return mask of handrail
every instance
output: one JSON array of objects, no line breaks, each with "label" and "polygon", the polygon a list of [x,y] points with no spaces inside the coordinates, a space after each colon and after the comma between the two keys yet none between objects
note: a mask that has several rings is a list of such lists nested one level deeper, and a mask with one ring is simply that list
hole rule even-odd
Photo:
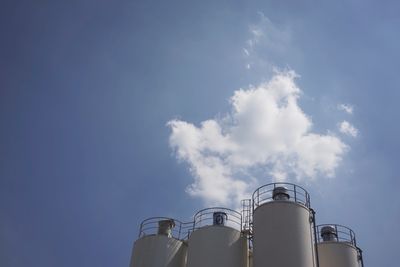
[{"label": "handrail", "polygon": [[241,213],[231,209],[222,207],[211,207],[213,208],[209,208],[203,209],[199,211],[194,215],[194,219],[193,230],[195,230],[205,226],[213,225],[213,216],[215,212],[221,212],[226,213],[227,217],[227,218],[225,226],[227,226],[236,229],[240,231],[242,230],[242,217]]},{"label": "handrail", "polygon": [[326,226],[330,226],[334,228],[336,233],[336,238],[335,242],[343,242],[348,243],[354,246],[355,247],[357,247],[355,234],[354,231],[347,227],[342,225],[336,224],[322,224],[317,226],[317,243],[323,243],[324,241],[321,235],[321,229]]},{"label": "handrail", "polygon": [[274,201],[273,196],[274,189],[279,187],[283,187],[288,191],[286,191],[289,196],[288,202],[289,201],[295,202],[303,205],[308,208],[310,208],[310,195],[305,189],[300,186],[290,183],[279,182],[275,183],[272,183],[264,185],[256,189],[252,195],[253,211],[258,207],[265,203]]},{"label": "handrail", "polygon": [[156,235],[158,232],[159,226],[158,222],[165,220],[172,220],[176,226],[171,229],[171,237],[181,240],[184,240],[188,238],[193,227],[193,222],[182,222],[178,220],[168,217],[152,217],[150,218],[144,219],[140,225],[139,234],[139,238],[150,235]]}]

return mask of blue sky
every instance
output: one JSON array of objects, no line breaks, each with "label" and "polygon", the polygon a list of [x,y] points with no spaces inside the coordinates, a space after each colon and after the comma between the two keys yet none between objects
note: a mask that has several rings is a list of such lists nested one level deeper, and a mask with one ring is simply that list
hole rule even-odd
[{"label": "blue sky", "polygon": [[[233,112],[231,98],[238,89],[259,88],[276,76],[276,71],[295,71],[300,77],[293,79],[300,91],[296,104],[312,123],[307,132],[323,136],[333,136],[348,147],[333,168],[334,178],[323,172],[311,178],[304,176],[298,183],[308,189],[319,223],[338,223],[351,227],[356,233],[360,247],[364,250],[366,266],[397,266],[396,254],[399,240],[395,230],[400,220],[400,203],[397,197],[400,184],[397,172],[400,129],[397,122],[400,78],[398,74],[400,38],[398,32],[400,21],[397,1],[218,1],[80,1],[2,1],[0,11],[0,68],[0,266],[128,266],[133,242],[137,236],[139,223],[147,217],[163,215],[189,220],[195,211],[207,206],[207,195],[189,194],[187,188],[194,184],[193,162],[177,154],[178,143],[170,143],[172,132],[168,122],[175,119],[201,128],[201,122],[208,120],[220,121]],[[272,182],[270,170],[266,166],[251,174],[259,184]],[[357,136],[342,133],[339,126],[345,120],[357,130]],[[341,104],[353,106],[352,115],[337,108]]]}]

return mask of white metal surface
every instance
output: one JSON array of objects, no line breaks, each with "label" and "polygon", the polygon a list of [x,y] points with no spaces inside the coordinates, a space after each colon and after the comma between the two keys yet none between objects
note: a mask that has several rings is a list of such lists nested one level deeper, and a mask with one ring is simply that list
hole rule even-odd
[{"label": "white metal surface", "polygon": [[169,237],[164,235],[148,235],[150,236],[145,236],[137,240],[134,245],[131,260],[130,267],[186,267],[186,259],[187,245],[183,242],[174,238]]},{"label": "white metal surface", "polygon": [[354,246],[347,242],[329,241],[318,243],[318,253],[319,257],[320,267],[360,267],[360,264],[358,260],[358,255],[357,250]]},{"label": "white metal surface", "polygon": [[205,226],[194,231],[191,235],[188,241],[187,267],[248,267],[248,246],[246,237],[242,236],[241,232],[230,227],[222,226]]},{"label": "white metal surface", "polygon": [[253,267],[253,255],[252,251],[249,251],[249,261],[248,265],[249,267]]},{"label": "white metal surface", "polygon": [[253,216],[253,221],[254,225],[253,229],[254,233],[253,248],[253,267],[312,267],[316,266],[314,254],[314,249],[309,209],[303,205],[292,201],[282,201],[278,200],[265,203],[255,209]]}]

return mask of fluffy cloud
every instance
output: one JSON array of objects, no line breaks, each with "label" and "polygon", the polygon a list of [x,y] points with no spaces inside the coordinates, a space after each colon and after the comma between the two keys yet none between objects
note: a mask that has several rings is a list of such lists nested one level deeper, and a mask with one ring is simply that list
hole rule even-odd
[{"label": "fluffy cloud", "polygon": [[357,129],[351,124],[347,121],[344,121],[339,124],[339,128],[340,132],[345,133],[343,134],[349,135],[353,137],[357,137],[358,133],[358,129]]},{"label": "fluffy cloud", "polygon": [[256,87],[237,90],[231,98],[232,111],[221,119],[213,119],[202,122],[200,126],[179,120],[170,120],[167,125],[171,128],[170,144],[179,160],[187,162],[194,177],[194,182],[188,187],[187,192],[193,196],[201,197],[208,204],[216,204],[229,205],[236,204],[241,199],[249,196],[249,189],[253,189],[259,183],[257,179],[269,177],[276,181],[284,181],[293,176],[298,180],[309,179],[315,179],[320,176],[334,176],[335,170],[339,164],[347,147],[340,139],[331,134],[323,135],[311,132],[312,121],[301,109],[297,103],[301,92],[294,81],[296,74],[292,71],[281,73],[277,73],[271,80]]}]

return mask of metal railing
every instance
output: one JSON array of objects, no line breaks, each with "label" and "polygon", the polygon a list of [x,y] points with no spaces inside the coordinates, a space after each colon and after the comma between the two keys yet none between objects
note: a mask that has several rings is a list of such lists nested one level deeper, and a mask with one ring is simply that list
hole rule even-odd
[{"label": "metal railing", "polygon": [[208,208],[198,211],[194,216],[194,218],[193,231],[202,227],[212,225],[214,224],[214,213],[219,212],[225,213],[226,215],[226,219],[225,226],[227,226],[236,229],[240,231],[242,230],[242,215],[238,212],[234,210],[226,208],[220,207],[211,207],[213,208]]},{"label": "metal railing", "polygon": [[159,222],[162,221],[167,220],[171,220],[174,222],[175,226],[171,228],[171,237],[181,240],[189,239],[188,238],[193,228],[193,222],[182,222],[178,220],[167,217],[150,217],[152,218],[145,219],[140,225],[139,234],[139,238],[150,235],[154,235],[158,234],[159,226]]},{"label": "metal railing", "polygon": [[307,191],[303,188],[297,185],[290,183],[285,183],[272,183],[264,185],[255,190],[252,196],[253,212],[258,207],[265,203],[269,202],[274,201],[273,196],[274,189],[280,187],[284,187],[289,197],[288,201],[296,202],[303,205],[308,208],[310,208],[310,196]]},{"label": "metal railing", "polygon": [[336,242],[345,242],[351,244],[355,247],[357,247],[355,233],[349,228],[341,225],[335,224],[323,224],[317,226],[317,243],[323,243],[324,241],[321,235],[321,231],[323,227],[328,226],[332,227],[335,229],[336,237]]}]

